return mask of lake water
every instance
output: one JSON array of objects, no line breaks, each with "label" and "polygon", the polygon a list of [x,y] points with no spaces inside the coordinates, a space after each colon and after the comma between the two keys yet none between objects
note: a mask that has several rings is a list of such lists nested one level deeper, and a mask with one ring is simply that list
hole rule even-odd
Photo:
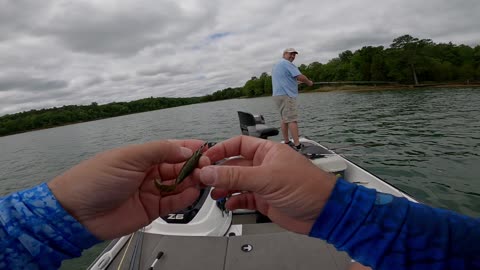
[{"label": "lake water", "polygon": [[[421,201],[434,206],[446,208],[476,217],[480,216],[480,89],[423,89],[355,92],[334,92],[301,94],[298,99],[301,118],[299,123],[300,133],[335,149],[354,162]],[[128,144],[171,138],[196,138],[211,141],[219,141],[240,134],[237,111],[241,110],[264,115],[268,125],[279,127],[279,117],[270,97],[249,99],[238,99],[192,105],[125,116],[37,131],[0,138],[0,195],[26,188],[49,180],[74,165],[100,151]],[[86,253],[83,258],[65,263],[63,269],[84,269],[105,245],[99,245]],[[282,140],[279,135],[272,140]]]}]

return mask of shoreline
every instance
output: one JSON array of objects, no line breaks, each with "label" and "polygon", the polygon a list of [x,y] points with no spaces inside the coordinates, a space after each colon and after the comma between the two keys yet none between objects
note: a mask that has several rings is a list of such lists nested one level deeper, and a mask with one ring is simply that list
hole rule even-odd
[{"label": "shoreline", "polygon": [[[403,90],[417,90],[437,88],[480,88],[480,83],[462,84],[451,84],[424,84],[416,86],[412,85],[382,85],[378,86],[352,85],[344,84],[346,85],[339,85],[333,86],[329,85],[316,88],[312,90],[300,90],[299,94],[308,93],[337,92],[343,91],[348,92],[376,91]],[[37,131],[64,126],[83,123],[117,117],[139,113],[144,113],[142,112],[135,112],[109,117],[102,117],[85,121],[78,121],[60,124],[47,127],[29,129],[2,135],[0,135],[0,138],[35,131]],[[266,95],[251,97],[252,98],[264,97],[271,96],[271,95]],[[237,97],[241,99],[249,97],[247,97]],[[182,105],[180,106],[185,106],[190,104]]]},{"label": "shoreline", "polygon": [[416,86],[414,85],[383,85],[369,86],[351,85],[345,84],[347,85],[329,86],[331,85],[326,86],[322,86],[317,88],[313,90],[301,90],[300,93],[323,92],[346,91],[350,92],[363,91],[372,91],[395,90],[416,90],[420,89],[443,88],[480,88],[480,83],[473,83],[467,84],[454,83],[450,84],[421,84]]}]

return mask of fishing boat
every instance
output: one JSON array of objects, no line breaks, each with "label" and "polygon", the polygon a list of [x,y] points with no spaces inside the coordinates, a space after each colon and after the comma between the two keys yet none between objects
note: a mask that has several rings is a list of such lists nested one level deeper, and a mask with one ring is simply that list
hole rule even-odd
[{"label": "fishing boat", "polygon": [[[204,188],[195,203],[186,209],[157,219],[147,226],[136,232],[112,241],[90,266],[90,270],[117,269],[173,269],[177,270],[198,269],[220,270],[271,269],[316,269],[343,270],[348,268],[352,261],[346,253],[338,251],[331,245],[322,240],[290,232],[285,230],[273,223],[266,217],[255,211],[247,210],[227,211],[224,206],[225,200],[214,201],[210,196],[211,188]],[[321,169],[342,176],[348,181],[414,201],[411,197],[364,169],[319,143],[303,136],[300,141],[305,147],[299,152]],[[278,129],[267,126],[263,117],[245,112],[238,112],[242,134],[266,139],[278,134]]]}]

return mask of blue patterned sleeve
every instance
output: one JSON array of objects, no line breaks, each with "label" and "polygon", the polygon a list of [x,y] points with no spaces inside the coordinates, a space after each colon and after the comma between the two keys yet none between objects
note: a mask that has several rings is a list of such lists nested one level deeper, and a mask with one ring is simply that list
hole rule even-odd
[{"label": "blue patterned sleeve", "polygon": [[14,193],[0,199],[0,269],[59,269],[62,260],[80,256],[83,250],[92,246],[100,241],[63,209],[45,183],[30,189]]},{"label": "blue patterned sleeve", "polygon": [[347,252],[352,258],[365,265],[378,269],[480,269],[480,219],[476,219],[443,209],[433,208],[426,205],[412,202],[407,200],[350,183],[339,178],[329,200],[311,230],[310,236],[323,239],[332,244],[338,249]]}]

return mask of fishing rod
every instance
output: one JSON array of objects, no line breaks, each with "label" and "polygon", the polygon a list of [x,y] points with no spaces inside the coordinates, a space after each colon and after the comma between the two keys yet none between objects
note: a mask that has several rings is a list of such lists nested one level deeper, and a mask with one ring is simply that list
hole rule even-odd
[{"label": "fishing rod", "polygon": [[438,157],[438,155],[422,155],[420,154],[416,155],[408,154],[410,155],[392,154],[350,154],[340,153],[336,152],[338,155],[346,157],[384,157],[382,158],[395,157],[413,158],[420,157]]},{"label": "fishing rod", "polygon": [[327,85],[344,84],[398,84],[397,82],[381,81],[336,81],[330,82],[324,81],[326,82],[313,82],[313,85]]}]

